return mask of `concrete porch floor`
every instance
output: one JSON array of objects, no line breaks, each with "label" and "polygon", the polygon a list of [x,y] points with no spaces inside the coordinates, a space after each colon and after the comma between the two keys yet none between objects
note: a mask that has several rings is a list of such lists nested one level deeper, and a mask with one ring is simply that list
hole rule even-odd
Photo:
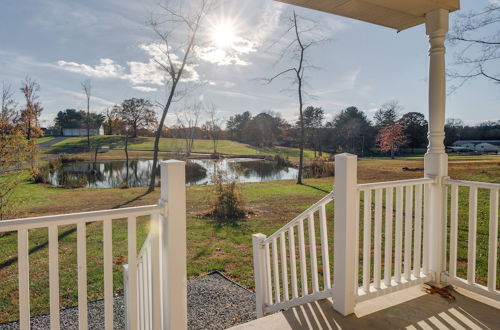
[{"label": "concrete porch floor", "polygon": [[380,297],[358,304],[354,314],[345,317],[333,310],[332,301],[328,299],[303,305],[231,328],[235,330],[243,330],[264,329],[268,330],[305,329],[405,329],[411,330],[418,329],[500,329],[500,303],[477,295],[471,292],[460,289],[452,291],[455,301],[450,302],[436,294],[431,295],[423,292],[423,286],[417,286]]}]

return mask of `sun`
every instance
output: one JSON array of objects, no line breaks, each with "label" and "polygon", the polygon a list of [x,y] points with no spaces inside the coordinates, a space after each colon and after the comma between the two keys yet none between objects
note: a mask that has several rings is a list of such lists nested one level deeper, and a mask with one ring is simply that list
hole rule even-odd
[{"label": "sun", "polygon": [[236,39],[236,33],[234,24],[228,21],[224,21],[226,22],[221,22],[217,24],[213,27],[212,36],[212,41],[218,48],[223,49],[230,48]]}]

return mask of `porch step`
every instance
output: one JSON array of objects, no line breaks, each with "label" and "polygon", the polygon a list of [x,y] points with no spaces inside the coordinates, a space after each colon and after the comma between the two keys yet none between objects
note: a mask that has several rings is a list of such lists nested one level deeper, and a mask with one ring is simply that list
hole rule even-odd
[{"label": "porch step", "polygon": [[306,304],[277,313],[231,328],[231,330],[251,330],[264,329],[268,330],[329,329],[381,329],[385,330],[396,329],[407,329],[411,330],[424,329],[500,329],[500,307],[498,303],[484,298],[481,302],[471,298],[471,293],[464,290],[451,292],[457,300],[451,303],[437,295],[431,295],[424,293],[421,286],[416,286],[357,304],[354,314],[345,317],[333,310],[332,301],[328,299]]}]

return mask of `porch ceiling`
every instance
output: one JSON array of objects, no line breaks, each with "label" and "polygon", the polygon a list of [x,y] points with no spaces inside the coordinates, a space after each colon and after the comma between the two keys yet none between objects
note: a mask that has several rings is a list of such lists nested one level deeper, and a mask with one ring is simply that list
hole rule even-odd
[{"label": "porch ceiling", "polygon": [[437,9],[445,9],[451,12],[458,10],[460,6],[460,0],[276,0],[281,2],[330,13],[363,21],[395,29],[399,31],[424,23],[425,19],[425,14]]}]

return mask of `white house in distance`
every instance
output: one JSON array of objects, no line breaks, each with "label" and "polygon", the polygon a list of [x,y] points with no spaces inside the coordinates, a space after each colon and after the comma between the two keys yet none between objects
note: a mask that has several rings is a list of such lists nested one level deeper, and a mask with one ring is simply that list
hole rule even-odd
[{"label": "white house in distance", "polygon": [[458,140],[453,143],[449,148],[455,151],[467,151],[488,152],[500,152],[500,140]]},{"label": "white house in distance", "polygon": [[[63,127],[62,131],[62,135],[65,136],[71,137],[72,135],[73,137],[80,136],[87,136],[87,128],[86,123],[80,123],[75,127]],[[90,127],[89,134],[90,136],[103,135],[104,135],[104,130],[102,125],[97,126],[97,124],[95,123],[90,123]]]}]

